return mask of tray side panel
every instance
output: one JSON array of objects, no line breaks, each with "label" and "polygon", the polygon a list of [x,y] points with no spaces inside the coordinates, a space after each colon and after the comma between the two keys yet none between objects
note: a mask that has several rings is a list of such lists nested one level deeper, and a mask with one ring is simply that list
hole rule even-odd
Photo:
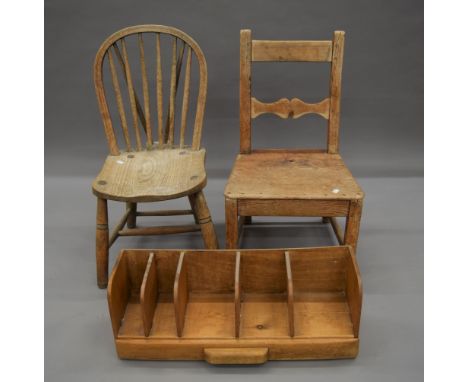
[{"label": "tray side panel", "polygon": [[187,264],[189,287],[190,292],[196,293],[198,292],[222,294],[234,292],[236,257],[236,251],[213,252],[215,253],[201,251],[193,252],[186,251],[184,260]]},{"label": "tray side panel", "polygon": [[119,256],[114,267],[109,280],[107,292],[108,305],[114,336],[116,338],[118,334],[122,319],[125,313],[126,308],[130,295],[130,283],[128,273],[128,264],[126,255],[124,251],[122,251]]},{"label": "tray side panel", "polygon": [[241,254],[240,274],[242,293],[285,293],[287,289],[287,281],[285,259],[283,250],[252,251],[244,250]]},{"label": "tray side panel", "polygon": [[313,254],[305,252],[290,252],[293,284],[296,292],[344,292],[346,281],[346,270],[347,258],[345,254],[331,253],[323,253]]},{"label": "tray side panel", "polygon": [[347,260],[346,281],[346,294],[348,301],[351,319],[353,324],[353,331],[356,338],[359,336],[360,323],[362,303],[362,284],[359,270],[356,258],[352,251]]}]

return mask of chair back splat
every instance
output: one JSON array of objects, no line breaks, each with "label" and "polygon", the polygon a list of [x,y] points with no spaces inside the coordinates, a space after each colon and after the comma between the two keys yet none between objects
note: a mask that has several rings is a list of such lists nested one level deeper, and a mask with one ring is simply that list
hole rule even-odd
[{"label": "chair back splat", "polygon": [[[201,135],[207,88],[207,67],[204,55],[196,42],[185,33],[175,28],[158,25],[141,25],[123,29],[113,34],[103,42],[97,53],[94,65],[94,81],[98,102],[111,155],[120,155],[120,150],[114,121],[111,116],[114,111],[118,116],[125,152],[158,149],[191,147],[194,151],[200,148]],[[192,140],[187,139],[188,129],[191,125],[189,111],[192,70],[192,61],[198,62],[198,92],[194,116]],[[110,108],[111,102],[107,100],[111,94],[106,94],[106,89],[115,96],[114,108]],[[179,88],[183,90],[181,106],[177,106],[177,94]],[[164,78],[170,79],[165,89]],[[177,110],[181,111],[180,116],[176,122]],[[170,68],[163,77],[164,67]],[[169,55],[164,55],[166,45]],[[104,72],[109,73],[109,77],[105,77]],[[106,86],[106,78],[111,83]],[[183,87],[178,85],[183,81]],[[166,103],[163,97],[168,97]]]},{"label": "chair back splat", "polygon": [[[328,135],[327,152],[333,154],[338,152],[340,116],[341,81],[344,43],[344,31],[335,31],[333,41],[286,41],[252,40],[251,30],[241,30],[240,42],[240,154],[248,154],[252,152],[251,135],[251,120],[265,113],[272,113],[284,119],[289,117],[296,119],[310,113],[317,114],[328,120]],[[296,98],[291,99],[283,98],[271,103],[264,103],[251,96],[251,62],[273,62],[327,62],[331,64],[330,79],[330,89],[329,96],[317,103],[308,103]]]}]

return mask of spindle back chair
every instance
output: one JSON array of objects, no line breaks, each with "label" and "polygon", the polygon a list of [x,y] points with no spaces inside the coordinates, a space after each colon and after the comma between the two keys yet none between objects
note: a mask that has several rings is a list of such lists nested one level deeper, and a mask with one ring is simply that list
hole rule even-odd
[{"label": "spindle back chair", "polygon": [[[96,243],[97,275],[99,287],[106,287],[108,274],[108,250],[118,236],[153,235],[188,232],[201,230],[206,248],[217,248],[218,244],[208,208],[202,190],[206,184],[205,159],[205,150],[200,147],[207,88],[207,67],[205,57],[198,44],[187,34],[175,28],[159,25],[138,25],[117,31],[105,40],[97,52],[94,65],[94,82],[99,108],[110,153],[93,185],[93,192],[98,197]],[[136,228],[136,216],[162,216],[194,214],[196,225]],[[137,203],[167,200],[187,196],[192,209],[148,212],[137,211]],[[127,202],[127,210],[110,237],[108,231],[107,199]],[[193,122],[190,121],[189,110],[193,85],[192,76],[193,69],[198,63],[198,91]],[[183,83],[182,103],[180,109],[180,122],[176,120],[177,112],[177,96],[179,85]],[[163,69],[170,62],[169,89],[165,89]],[[165,39],[170,42],[170,57],[163,56]],[[154,51],[154,59],[151,66],[148,59],[151,55],[147,44]],[[193,130],[191,142],[188,136],[192,124]],[[112,103],[111,93],[114,99],[114,108],[110,107]],[[123,150],[119,146],[119,140],[123,145]]]},{"label": "spindle back chair", "polygon": [[[240,153],[237,157],[225,190],[226,226],[227,248],[237,248],[239,236],[244,224],[251,224],[251,216],[321,216],[324,222],[330,222],[340,244],[346,243],[356,248],[364,194],[344,164],[338,152],[339,146],[340,108],[342,70],[344,46],[344,31],[335,31],[333,40],[319,41],[286,41],[252,40],[251,30],[241,30],[240,37]],[[317,103],[309,103],[297,98],[289,100],[285,98],[269,103],[261,102],[251,95],[251,68],[253,62],[272,62],[325,62],[330,64],[330,87],[329,96]],[[272,113],[284,119],[291,117],[295,119],[311,113],[319,115],[328,120],[328,139],[327,148],[322,150],[302,149],[265,149],[257,150],[253,149],[251,140],[252,120],[265,113]],[[339,215],[347,217],[346,231],[344,237],[336,220]]]},{"label": "spindle back chair", "polygon": [[[154,103],[157,114],[155,119],[157,128],[157,148],[172,147],[186,147],[185,137],[189,104],[192,58],[194,52],[199,66],[199,85],[193,136],[191,147],[194,151],[200,148],[201,136],[207,89],[207,67],[204,55],[197,43],[185,33],[175,28],[159,25],[141,25],[123,29],[111,35],[101,46],[96,56],[94,68],[94,80],[99,106],[111,155],[120,155],[120,150],[117,143],[117,139],[107,100],[103,78],[103,66],[106,58],[108,62],[117,104],[120,122],[125,142],[126,151],[132,151],[134,147],[139,151],[143,149],[153,147],[153,119],[151,112],[149,77],[145,52],[144,38],[153,37],[154,48],[156,52],[156,59],[154,71],[156,84],[155,91]],[[163,106],[163,82],[161,36],[172,36],[172,45],[169,101],[165,121]],[[134,80],[126,39],[136,35],[138,39],[138,51],[143,93],[143,107],[135,89]],[[180,123],[180,141],[178,146],[174,143],[175,121],[175,104],[184,58],[186,58],[184,81],[182,113]],[[136,138],[135,147],[131,143],[129,128],[118,73],[119,68],[123,72],[123,76],[127,89],[131,112],[131,119]],[[146,136],[146,145],[143,145],[141,135],[142,131]]]}]

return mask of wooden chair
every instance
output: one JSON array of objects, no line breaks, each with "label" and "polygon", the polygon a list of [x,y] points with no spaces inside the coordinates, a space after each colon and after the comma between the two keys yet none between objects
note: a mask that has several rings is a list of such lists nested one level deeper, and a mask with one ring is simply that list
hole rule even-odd
[{"label": "wooden chair", "polygon": [[[226,234],[227,248],[237,248],[242,225],[251,223],[251,216],[314,216],[323,217],[323,222],[330,222],[340,244],[348,244],[356,249],[364,194],[343,162],[338,152],[340,113],[341,78],[344,42],[344,31],[335,31],[333,41],[279,41],[251,40],[251,30],[242,30],[240,36],[240,153],[237,157],[225,190]],[[317,103],[308,103],[296,98],[289,100],[284,98],[272,103],[264,103],[251,96],[251,62],[288,61],[331,62],[330,93],[328,97]],[[282,118],[297,118],[310,113],[318,114],[328,120],[328,144],[326,150],[252,150],[251,145],[251,120],[265,113],[272,113]],[[344,238],[336,219],[339,215],[347,218]]]},{"label": "wooden chair", "polygon": [[[105,289],[108,279],[108,249],[119,236],[158,235],[189,232],[201,230],[206,248],[214,249],[218,247],[217,239],[206,201],[202,190],[207,182],[204,165],[205,151],[200,144],[207,88],[207,69],[204,55],[197,43],[184,32],[171,27],[156,25],[141,25],[123,29],[113,34],[102,44],[97,53],[94,66],[94,83],[110,153],[92,186],[93,192],[97,197],[96,257],[98,286]],[[138,227],[135,219],[140,216],[192,215],[195,219],[195,225],[147,227]],[[199,73],[199,86],[193,128],[192,142],[188,146],[186,140],[189,110],[192,66],[192,51],[198,63]],[[188,196],[191,210],[137,211],[137,203],[155,202]],[[126,211],[109,237],[107,200],[126,202]],[[105,89],[106,81],[112,85],[115,107],[123,134],[123,150],[119,147]],[[175,121],[177,93],[184,57],[186,58],[180,121],[180,132],[175,135],[176,125]],[[166,114],[163,109],[163,64],[170,65],[170,90],[165,92],[169,97]],[[167,60],[162,59],[163,38],[169,39],[171,55]],[[144,45],[150,43],[155,64],[147,69],[149,51]],[[108,78],[102,77],[105,67],[111,72]],[[156,131],[157,141],[153,141],[153,125],[157,126]],[[154,104],[158,113],[153,117],[150,111]],[[150,86],[155,89],[155,97],[150,99]],[[137,89],[141,86],[143,103],[137,94]],[[152,74],[154,79],[153,85],[149,78]]]}]

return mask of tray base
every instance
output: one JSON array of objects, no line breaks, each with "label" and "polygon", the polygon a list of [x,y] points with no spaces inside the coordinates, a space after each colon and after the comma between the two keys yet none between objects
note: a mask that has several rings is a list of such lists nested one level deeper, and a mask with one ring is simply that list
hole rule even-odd
[{"label": "tray base", "polygon": [[[116,347],[118,356],[122,359],[157,360],[207,360],[206,349],[231,349],[235,348],[268,349],[266,360],[301,360],[353,358],[357,356],[359,348],[359,338],[321,338],[319,339],[228,339],[224,340],[192,339],[162,339],[158,340],[148,339],[116,339]],[[244,357],[239,363],[261,363],[265,362],[250,362]],[[215,362],[218,363],[234,363],[227,358],[226,362]]]}]

